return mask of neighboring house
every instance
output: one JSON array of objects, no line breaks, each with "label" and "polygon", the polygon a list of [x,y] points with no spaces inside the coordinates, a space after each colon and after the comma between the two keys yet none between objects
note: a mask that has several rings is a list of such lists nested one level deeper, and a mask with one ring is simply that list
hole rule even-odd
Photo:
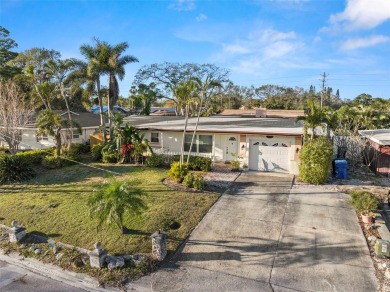
[{"label": "neighboring house", "polygon": [[227,109],[220,113],[219,115],[226,116],[236,116],[268,118],[295,118],[299,116],[304,116],[305,114],[304,110],[291,110],[271,109],[261,108],[258,108],[254,109],[250,109],[246,110],[242,109]]},{"label": "neighboring house", "polygon": [[[210,117],[201,117],[194,145],[192,155],[196,156],[206,156],[211,158],[215,161],[229,162],[240,156],[241,164],[247,164],[251,170],[283,172],[298,174],[299,153],[302,144],[303,128],[303,122],[295,123],[295,119],[281,118],[256,118],[221,116],[214,116]],[[179,154],[181,149],[184,124],[184,117],[178,116],[130,116],[123,119],[146,134],[145,136],[156,153]],[[190,118],[187,127],[187,134],[185,138],[185,151],[189,150],[190,145],[197,118]]]},{"label": "neighboring house", "polygon": [[[121,107],[119,106],[113,106],[112,114],[113,113],[115,114],[120,113],[124,115],[128,115],[130,113]],[[91,107],[91,112],[95,114],[100,114],[100,107],[96,105],[95,105]],[[104,113],[108,112],[108,106],[103,106],[103,111]]]},{"label": "neighboring house", "polygon": [[170,116],[176,116],[176,113],[175,108],[171,108],[155,107],[151,107],[150,115]]},{"label": "neighboring house", "polygon": [[390,177],[390,129],[382,129],[378,130],[365,130],[359,131],[359,134],[366,139],[370,143],[370,147],[366,147],[367,155],[370,165],[370,169],[376,173]]},{"label": "neighboring house", "polygon": [[[20,150],[33,149],[40,149],[44,148],[53,147],[55,144],[52,136],[36,136],[37,129],[35,125],[37,116],[36,114],[32,119],[31,123],[25,128],[20,128],[20,132],[21,131],[19,148]],[[80,125],[82,130],[81,134],[74,130],[72,142],[75,143],[85,143],[89,142],[90,136],[92,134],[99,128],[100,124],[100,116],[89,112],[71,112],[72,119]],[[69,114],[65,111],[54,111],[55,113],[60,115],[62,119],[67,119]],[[8,145],[0,136],[0,146],[8,147]],[[63,129],[62,132],[64,137],[68,134],[66,129]]]}]

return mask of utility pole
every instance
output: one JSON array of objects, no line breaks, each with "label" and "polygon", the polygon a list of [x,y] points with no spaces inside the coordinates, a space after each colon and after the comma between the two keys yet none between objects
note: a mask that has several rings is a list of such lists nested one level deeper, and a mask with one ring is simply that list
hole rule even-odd
[{"label": "utility pole", "polygon": [[326,93],[327,88],[326,87],[326,79],[328,76],[325,72],[321,75],[322,79],[322,88],[321,97],[320,106],[322,109],[323,105],[323,100]]}]

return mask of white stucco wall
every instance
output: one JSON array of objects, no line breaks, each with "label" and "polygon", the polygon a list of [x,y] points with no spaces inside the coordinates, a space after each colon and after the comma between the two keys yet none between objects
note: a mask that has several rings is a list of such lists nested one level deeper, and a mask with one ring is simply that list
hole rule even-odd
[{"label": "white stucco wall", "polygon": [[[36,133],[36,129],[22,129],[22,139],[19,145],[19,150],[38,149],[42,149],[51,147],[55,146],[55,144],[52,136],[48,136],[48,140],[41,140],[37,141]],[[79,134],[79,138],[75,138],[71,141],[74,143],[87,143],[90,139],[90,135],[95,132],[95,128],[83,128],[81,134]],[[0,141],[0,145],[8,147],[8,144],[3,141]]]},{"label": "white stucco wall", "polygon": [[[249,153],[250,141],[255,139],[265,141],[279,142],[287,144],[289,147],[289,159],[290,157],[289,165],[290,173],[294,174],[298,174],[298,163],[295,159],[294,161],[296,148],[301,146],[296,144],[295,136],[280,136],[274,135],[271,139],[264,135],[255,135],[225,134],[203,133],[202,131],[201,135],[213,135],[213,157],[214,161],[228,161],[232,159],[228,152],[234,152],[238,154],[238,156],[243,157],[240,160],[242,164],[249,164]],[[176,132],[164,131],[160,133],[160,143],[149,143],[155,149],[161,149],[165,152],[180,152],[182,143],[182,132]],[[235,137],[237,140],[237,145],[236,149],[227,148],[228,146],[230,137]],[[146,140],[147,138],[150,142],[151,132],[158,132],[156,131],[144,131]]]}]

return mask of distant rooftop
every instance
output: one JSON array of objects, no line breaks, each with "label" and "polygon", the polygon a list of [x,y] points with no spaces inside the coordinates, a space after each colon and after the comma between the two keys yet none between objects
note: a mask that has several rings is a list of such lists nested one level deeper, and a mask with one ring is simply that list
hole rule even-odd
[{"label": "distant rooftop", "polygon": [[[198,126],[198,132],[231,133],[262,134],[300,135],[303,133],[303,122],[295,122],[295,119],[267,118],[240,117],[216,116],[212,116],[210,117],[201,117]],[[184,131],[184,117],[180,116],[130,116],[123,119],[128,123],[140,129],[148,130],[171,131]],[[187,131],[194,131],[197,119],[196,117],[189,118],[187,127]]]},{"label": "distant rooftop", "polygon": [[219,115],[226,116],[233,116],[260,117],[265,118],[265,117],[269,118],[273,117],[274,118],[295,118],[299,116],[304,116],[305,114],[304,110],[294,110],[272,109],[260,108],[257,108],[253,109],[227,109],[220,113]]},{"label": "distant rooftop", "polygon": [[359,131],[359,133],[360,135],[369,139],[379,144],[380,145],[386,146],[390,146],[390,129],[378,129],[376,130],[363,130]]}]

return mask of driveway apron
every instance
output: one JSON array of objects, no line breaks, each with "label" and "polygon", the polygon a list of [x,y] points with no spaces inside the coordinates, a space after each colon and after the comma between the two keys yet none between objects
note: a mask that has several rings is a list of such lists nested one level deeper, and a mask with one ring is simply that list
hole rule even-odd
[{"label": "driveway apron", "polygon": [[241,175],[230,190],[226,192],[210,210],[190,236],[184,247],[174,259],[157,272],[133,283],[132,288],[139,290],[162,291],[375,291],[376,285],[373,267],[370,257],[366,255],[368,250],[356,220],[356,216],[347,203],[348,198],[338,193],[320,193],[314,189],[291,188],[293,177],[286,174],[250,172]]}]

